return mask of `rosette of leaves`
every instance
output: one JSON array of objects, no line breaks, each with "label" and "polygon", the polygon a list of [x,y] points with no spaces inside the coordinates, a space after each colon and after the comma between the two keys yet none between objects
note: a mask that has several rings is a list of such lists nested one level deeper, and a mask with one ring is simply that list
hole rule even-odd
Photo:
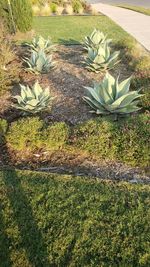
[{"label": "rosette of leaves", "polygon": [[87,58],[86,57],[84,64],[85,62],[86,68],[90,71],[92,71],[96,73],[102,72],[108,70],[113,69],[116,64],[119,63],[119,59],[118,58],[120,53],[119,51],[111,52],[110,48],[107,43],[106,45],[102,45],[97,49],[93,49],[89,47],[88,49],[88,53]]},{"label": "rosette of leaves", "polygon": [[36,74],[43,73],[48,73],[53,67],[54,69],[54,63],[52,59],[52,55],[46,55],[44,51],[42,50],[38,50],[40,51],[32,51],[31,57],[30,58],[26,57],[23,59],[25,63],[26,63],[28,67],[27,68],[28,71],[33,72]]},{"label": "rosette of leaves", "polygon": [[141,108],[136,105],[139,103],[139,98],[143,95],[138,93],[140,92],[138,91],[129,91],[130,87],[131,77],[119,83],[118,80],[119,77],[116,79],[108,73],[107,73],[101,83],[94,83],[94,87],[85,87],[87,90],[87,95],[82,98],[89,104],[92,109],[91,113],[95,113],[99,115],[115,114],[122,115],[129,114],[137,111]]},{"label": "rosette of leaves", "polygon": [[51,101],[52,103],[53,98],[50,94],[49,87],[42,89],[42,88],[38,82],[38,80],[33,86],[31,89],[29,86],[20,85],[21,89],[21,94],[14,97],[17,101],[18,102],[14,105],[13,106],[17,109],[21,110],[25,114],[35,114],[47,109],[50,105]]},{"label": "rosette of leaves", "polygon": [[42,50],[46,53],[50,53],[50,52],[54,51],[54,47],[55,47],[52,43],[51,39],[50,38],[46,39],[45,39],[41,36],[37,36],[34,38],[33,39],[31,43],[25,43],[25,45],[29,47],[32,50],[37,52],[41,50]]},{"label": "rosette of leaves", "polygon": [[90,36],[87,36],[85,37],[84,46],[85,49],[88,50],[88,48],[97,49],[103,44],[103,45],[108,44],[111,42],[111,39],[107,39],[107,37],[108,36],[104,35],[104,33],[96,29],[94,29]]}]

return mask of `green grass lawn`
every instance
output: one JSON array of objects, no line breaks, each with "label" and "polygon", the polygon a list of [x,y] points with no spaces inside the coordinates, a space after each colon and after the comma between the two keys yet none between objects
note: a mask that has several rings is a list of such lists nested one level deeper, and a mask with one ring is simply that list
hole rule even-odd
[{"label": "green grass lawn", "polygon": [[90,179],[62,175],[38,173],[26,171],[0,171],[0,267],[51,267],[58,266],[62,267],[69,266],[91,266],[96,267],[130,266],[134,267],[143,266],[150,266],[150,237],[149,233],[150,209],[150,187],[145,185],[132,185],[125,183],[116,184],[109,182],[100,182]]},{"label": "green grass lawn", "polygon": [[148,8],[141,7],[139,6],[134,6],[125,4],[121,4],[116,6],[123,8],[124,8],[135,11],[141,13],[146,14],[144,15],[149,15],[150,17],[150,9]]},{"label": "green grass lawn", "polygon": [[58,16],[60,17],[35,17],[34,19],[33,28],[37,34],[39,34],[43,36],[44,37],[51,36],[52,40],[57,43],[65,43],[72,44],[77,43],[83,41],[83,39],[86,35],[90,34],[93,29],[96,28],[100,29],[102,31],[106,34],[116,42],[121,41],[123,38],[131,36],[123,30],[111,20],[108,17],[104,16],[66,16],[62,17]]}]

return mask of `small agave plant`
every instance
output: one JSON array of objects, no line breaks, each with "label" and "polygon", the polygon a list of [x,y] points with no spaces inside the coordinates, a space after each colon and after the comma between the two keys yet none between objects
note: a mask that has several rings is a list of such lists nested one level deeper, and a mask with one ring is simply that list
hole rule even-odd
[{"label": "small agave plant", "polygon": [[31,43],[25,43],[25,45],[29,47],[32,50],[38,52],[39,50],[43,50],[45,53],[49,53],[53,51],[55,46],[52,43],[51,39],[49,37],[47,40],[45,39],[41,36],[37,36],[34,38],[33,39]]},{"label": "small agave plant", "polygon": [[87,59],[86,57],[84,64],[85,62],[86,67],[89,71],[93,71],[93,72],[97,73],[112,69],[119,61],[118,57],[120,53],[119,51],[114,51],[116,52],[111,53],[110,48],[108,45],[109,44],[105,44],[107,45],[101,46],[96,50],[91,48],[88,48],[88,54]]},{"label": "small agave plant", "polygon": [[53,98],[50,94],[48,86],[44,91],[41,87],[37,81],[33,86],[31,89],[29,86],[20,85],[21,89],[21,94],[14,97],[17,101],[17,104],[13,105],[15,108],[20,110],[23,111],[24,114],[29,114],[27,113],[34,114],[41,112],[39,111],[45,110],[49,107],[50,103],[53,99]]},{"label": "small agave plant", "polygon": [[29,70],[27,71],[34,72],[36,74],[43,73],[47,73],[51,70],[50,69],[54,68],[54,62],[52,60],[52,55],[48,55],[48,57],[43,50],[39,50],[38,52],[34,51],[33,50],[30,58],[26,57],[23,59],[26,64],[28,65],[27,69]]},{"label": "small agave plant", "polygon": [[118,114],[123,115],[138,111],[140,109],[137,105],[140,101],[136,100],[142,96],[138,91],[129,91],[131,79],[131,77],[123,81],[119,84],[118,81],[119,76],[117,79],[116,79],[108,73],[107,73],[104,78],[102,82],[98,83],[94,83],[94,87],[86,87],[88,94],[82,98],[91,106],[92,110],[91,112],[94,113],[103,115],[112,114]]},{"label": "small agave plant", "polygon": [[102,45],[109,44],[111,41],[111,39],[107,39],[103,32],[98,31],[100,30],[94,29],[90,36],[87,36],[85,37],[84,46],[85,49],[88,50],[88,48],[96,49],[100,48],[98,47]]}]

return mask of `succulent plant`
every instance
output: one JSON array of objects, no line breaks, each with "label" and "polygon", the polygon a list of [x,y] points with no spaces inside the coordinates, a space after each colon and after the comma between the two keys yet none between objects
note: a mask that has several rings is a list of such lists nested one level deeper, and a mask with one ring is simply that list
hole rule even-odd
[{"label": "succulent plant", "polygon": [[88,50],[88,48],[97,49],[103,44],[103,45],[105,44],[109,44],[111,41],[111,39],[107,39],[103,32],[98,31],[100,30],[94,29],[90,36],[86,36],[85,38],[84,45],[85,49]]},{"label": "succulent plant", "polygon": [[35,74],[42,73],[47,73],[51,70],[50,69],[54,68],[54,62],[52,60],[52,55],[46,55],[44,51],[42,50],[37,51],[39,52],[33,51],[32,50],[31,58],[26,57],[23,59],[24,61],[28,66],[28,70],[35,73]]},{"label": "succulent plant", "polygon": [[87,69],[96,73],[97,73],[111,69],[119,62],[118,57],[120,53],[119,51],[114,51],[116,52],[111,53],[110,48],[108,45],[109,44],[106,44],[101,46],[96,50],[97,49],[88,48],[88,54],[87,58],[86,58],[84,63],[85,63]]},{"label": "succulent plant", "polygon": [[137,99],[141,97],[143,95],[138,93],[140,92],[138,91],[129,91],[131,79],[131,77],[123,81],[119,84],[118,81],[119,76],[117,79],[116,79],[108,73],[107,73],[101,83],[94,83],[94,87],[84,87],[86,88],[88,92],[87,96],[84,96],[83,99],[90,105],[93,110],[92,112],[98,114],[128,114],[139,110],[140,109],[137,105],[139,101]]},{"label": "succulent plant", "polygon": [[50,38],[46,39],[45,39],[41,36],[37,36],[34,38],[33,39],[31,43],[25,43],[26,47],[27,46],[32,50],[38,52],[39,50],[43,50],[45,53],[49,53],[53,51],[55,46],[53,45],[51,40]]},{"label": "succulent plant", "polygon": [[41,87],[37,81],[33,86],[31,89],[29,86],[20,85],[21,89],[21,94],[14,97],[17,101],[17,104],[13,105],[16,109],[20,109],[21,110],[25,113],[29,113],[34,114],[39,112],[48,108],[49,105],[53,98],[50,94],[48,86],[44,91]]}]

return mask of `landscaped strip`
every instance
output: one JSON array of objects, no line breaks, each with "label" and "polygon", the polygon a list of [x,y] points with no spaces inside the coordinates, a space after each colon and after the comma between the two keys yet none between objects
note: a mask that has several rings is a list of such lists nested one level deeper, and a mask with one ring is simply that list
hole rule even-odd
[{"label": "landscaped strip", "polygon": [[124,4],[118,4],[120,5],[116,5],[119,7],[131,10],[144,14],[150,16],[150,9],[149,8],[145,8],[140,6],[135,6]]},{"label": "landscaped strip", "polygon": [[25,171],[18,171],[14,169],[13,171],[0,171],[0,249],[1,267],[20,266],[32,267],[35,266],[42,266],[46,267],[55,266],[98,266],[150,266],[150,243],[149,232],[150,210],[150,187],[142,185],[132,185],[125,183],[114,183],[102,181],[97,181],[84,177],[81,178],[68,175],[63,175],[40,173]]}]

